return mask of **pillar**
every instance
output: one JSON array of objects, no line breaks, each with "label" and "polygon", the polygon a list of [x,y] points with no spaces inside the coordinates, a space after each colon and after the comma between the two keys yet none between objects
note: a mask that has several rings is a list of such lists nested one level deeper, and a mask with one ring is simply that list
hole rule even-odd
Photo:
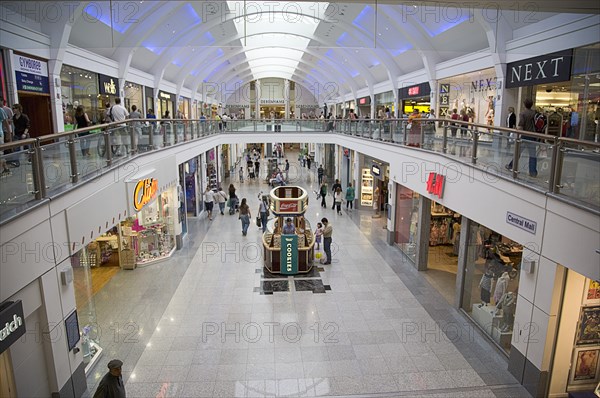
[{"label": "pillar", "polygon": [[419,200],[418,225],[416,245],[417,244],[416,260],[415,265],[419,271],[427,271],[429,244],[431,217],[431,200],[428,198],[420,195]]},{"label": "pillar", "polygon": [[48,60],[48,74],[50,94],[52,119],[53,129],[53,133],[64,132],[64,118],[62,106],[61,87],[61,82],[60,73],[62,66],[62,60],[52,59],[54,60]]},{"label": "pillar", "polygon": [[[469,290],[472,285],[474,267],[469,267],[469,252],[468,248],[469,242],[469,237],[471,236],[473,228],[473,224],[471,220],[466,217],[462,216],[461,221],[459,249],[457,274],[454,304],[456,308],[460,308],[462,303],[463,308],[471,308],[471,294],[466,295],[463,303],[462,293],[466,286]],[[476,251],[474,247],[472,251]]]},{"label": "pillar", "polygon": [[386,240],[389,245],[394,245],[395,235],[395,212],[396,208],[395,204],[396,194],[396,185],[391,179],[388,183],[388,210],[387,229],[386,234],[387,232]]},{"label": "pillar", "polygon": [[283,94],[285,105],[285,116],[284,114],[285,119],[289,119],[290,115],[290,81],[286,79],[284,81],[284,96]]}]

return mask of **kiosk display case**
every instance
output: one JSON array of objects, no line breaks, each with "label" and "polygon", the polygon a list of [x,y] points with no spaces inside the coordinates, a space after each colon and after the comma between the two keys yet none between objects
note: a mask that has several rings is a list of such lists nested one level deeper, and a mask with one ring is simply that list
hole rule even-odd
[{"label": "kiosk display case", "polygon": [[[267,223],[267,230],[263,235],[264,265],[269,272],[292,275],[300,273],[306,273],[312,270],[314,254],[314,236],[309,221],[303,216],[308,206],[308,196],[305,189],[295,186],[281,186],[273,189],[270,193],[270,210],[276,217]],[[290,222],[284,227],[288,218]],[[284,233],[292,231],[292,233]]]}]

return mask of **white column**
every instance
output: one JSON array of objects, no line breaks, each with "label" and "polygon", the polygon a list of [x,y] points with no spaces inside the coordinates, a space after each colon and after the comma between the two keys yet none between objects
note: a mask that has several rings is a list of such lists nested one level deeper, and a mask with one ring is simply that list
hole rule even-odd
[{"label": "white column", "polygon": [[255,119],[260,119],[261,115],[260,114],[260,106],[261,92],[260,81],[258,78],[255,83]]},{"label": "white column", "polygon": [[64,119],[62,105],[60,72],[62,65],[62,60],[48,60],[48,73],[51,104],[51,108],[53,128],[53,133],[64,132]]},{"label": "white column", "polygon": [[290,115],[290,81],[286,79],[284,81],[284,92],[285,110],[285,114],[284,118],[289,119]]},{"label": "white column", "polygon": [[390,246],[394,244],[395,230],[395,214],[396,184],[392,180],[388,180],[388,204],[390,205],[388,208],[389,213],[389,217],[387,221],[387,242]]}]

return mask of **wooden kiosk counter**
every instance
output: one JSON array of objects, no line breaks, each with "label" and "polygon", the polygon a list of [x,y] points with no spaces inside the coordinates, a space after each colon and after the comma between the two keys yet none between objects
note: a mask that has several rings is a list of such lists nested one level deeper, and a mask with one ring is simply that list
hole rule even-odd
[{"label": "wooden kiosk counter", "polygon": [[263,235],[263,242],[265,266],[271,273],[278,273],[291,275],[309,272],[313,266],[314,250],[314,236],[309,222],[305,219],[304,214],[308,206],[308,196],[306,190],[297,186],[283,186],[272,189],[270,193],[270,210],[275,217],[267,225],[267,229]]}]

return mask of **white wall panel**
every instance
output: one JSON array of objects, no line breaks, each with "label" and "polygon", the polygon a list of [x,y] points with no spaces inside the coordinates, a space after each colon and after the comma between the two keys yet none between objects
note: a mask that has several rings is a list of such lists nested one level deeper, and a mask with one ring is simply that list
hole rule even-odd
[{"label": "white wall panel", "polygon": [[65,212],[61,212],[51,217],[52,239],[54,243],[53,248],[54,252],[55,262],[57,264],[65,260],[69,255],[69,244],[67,222]]},{"label": "white wall panel", "polygon": [[73,272],[70,262],[70,258],[61,264],[56,267],[55,283],[56,283],[59,289],[62,308],[63,317],[65,317],[73,311],[76,307],[74,284],[73,281],[64,286],[61,280],[61,273],[63,270],[68,272],[69,270]]},{"label": "white wall panel", "polygon": [[11,296],[54,267],[54,260],[53,247],[51,239],[51,234],[50,221],[47,219],[31,229],[7,242],[3,243],[0,249],[0,302]]},{"label": "white wall panel", "polygon": [[537,274],[537,285],[535,293],[534,305],[547,314],[551,316],[557,315],[560,299],[559,293],[563,290],[557,287],[555,290],[556,283],[562,279],[562,273],[557,264],[543,257],[541,257],[536,267],[539,271]]},{"label": "white wall panel", "polygon": [[57,279],[56,266],[42,276],[40,280],[41,284],[41,290],[46,313],[46,317],[48,324],[55,325],[61,322],[63,318],[63,313],[60,294]]},{"label": "white wall panel", "polygon": [[534,272],[530,273],[526,273],[521,267],[519,278],[518,289],[519,287],[519,295],[527,299],[530,303],[534,303],[537,282],[538,278],[538,274],[541,272],[547,272],[544,270],[540,272],[539,259],[539,254],[536,254],[527,248],[524,248],[523,253],[523,259],[531,259],[536,261],[536,265],[534,268]]},{"label": "white wall panel", "polygon": [[519,294],[517,301],[515,315],[515,320],[513,332],[512,345],[516,347],[523,355],[526,355],[528,342],[530,337],[531,330],[531,324],[533,305]]}]

